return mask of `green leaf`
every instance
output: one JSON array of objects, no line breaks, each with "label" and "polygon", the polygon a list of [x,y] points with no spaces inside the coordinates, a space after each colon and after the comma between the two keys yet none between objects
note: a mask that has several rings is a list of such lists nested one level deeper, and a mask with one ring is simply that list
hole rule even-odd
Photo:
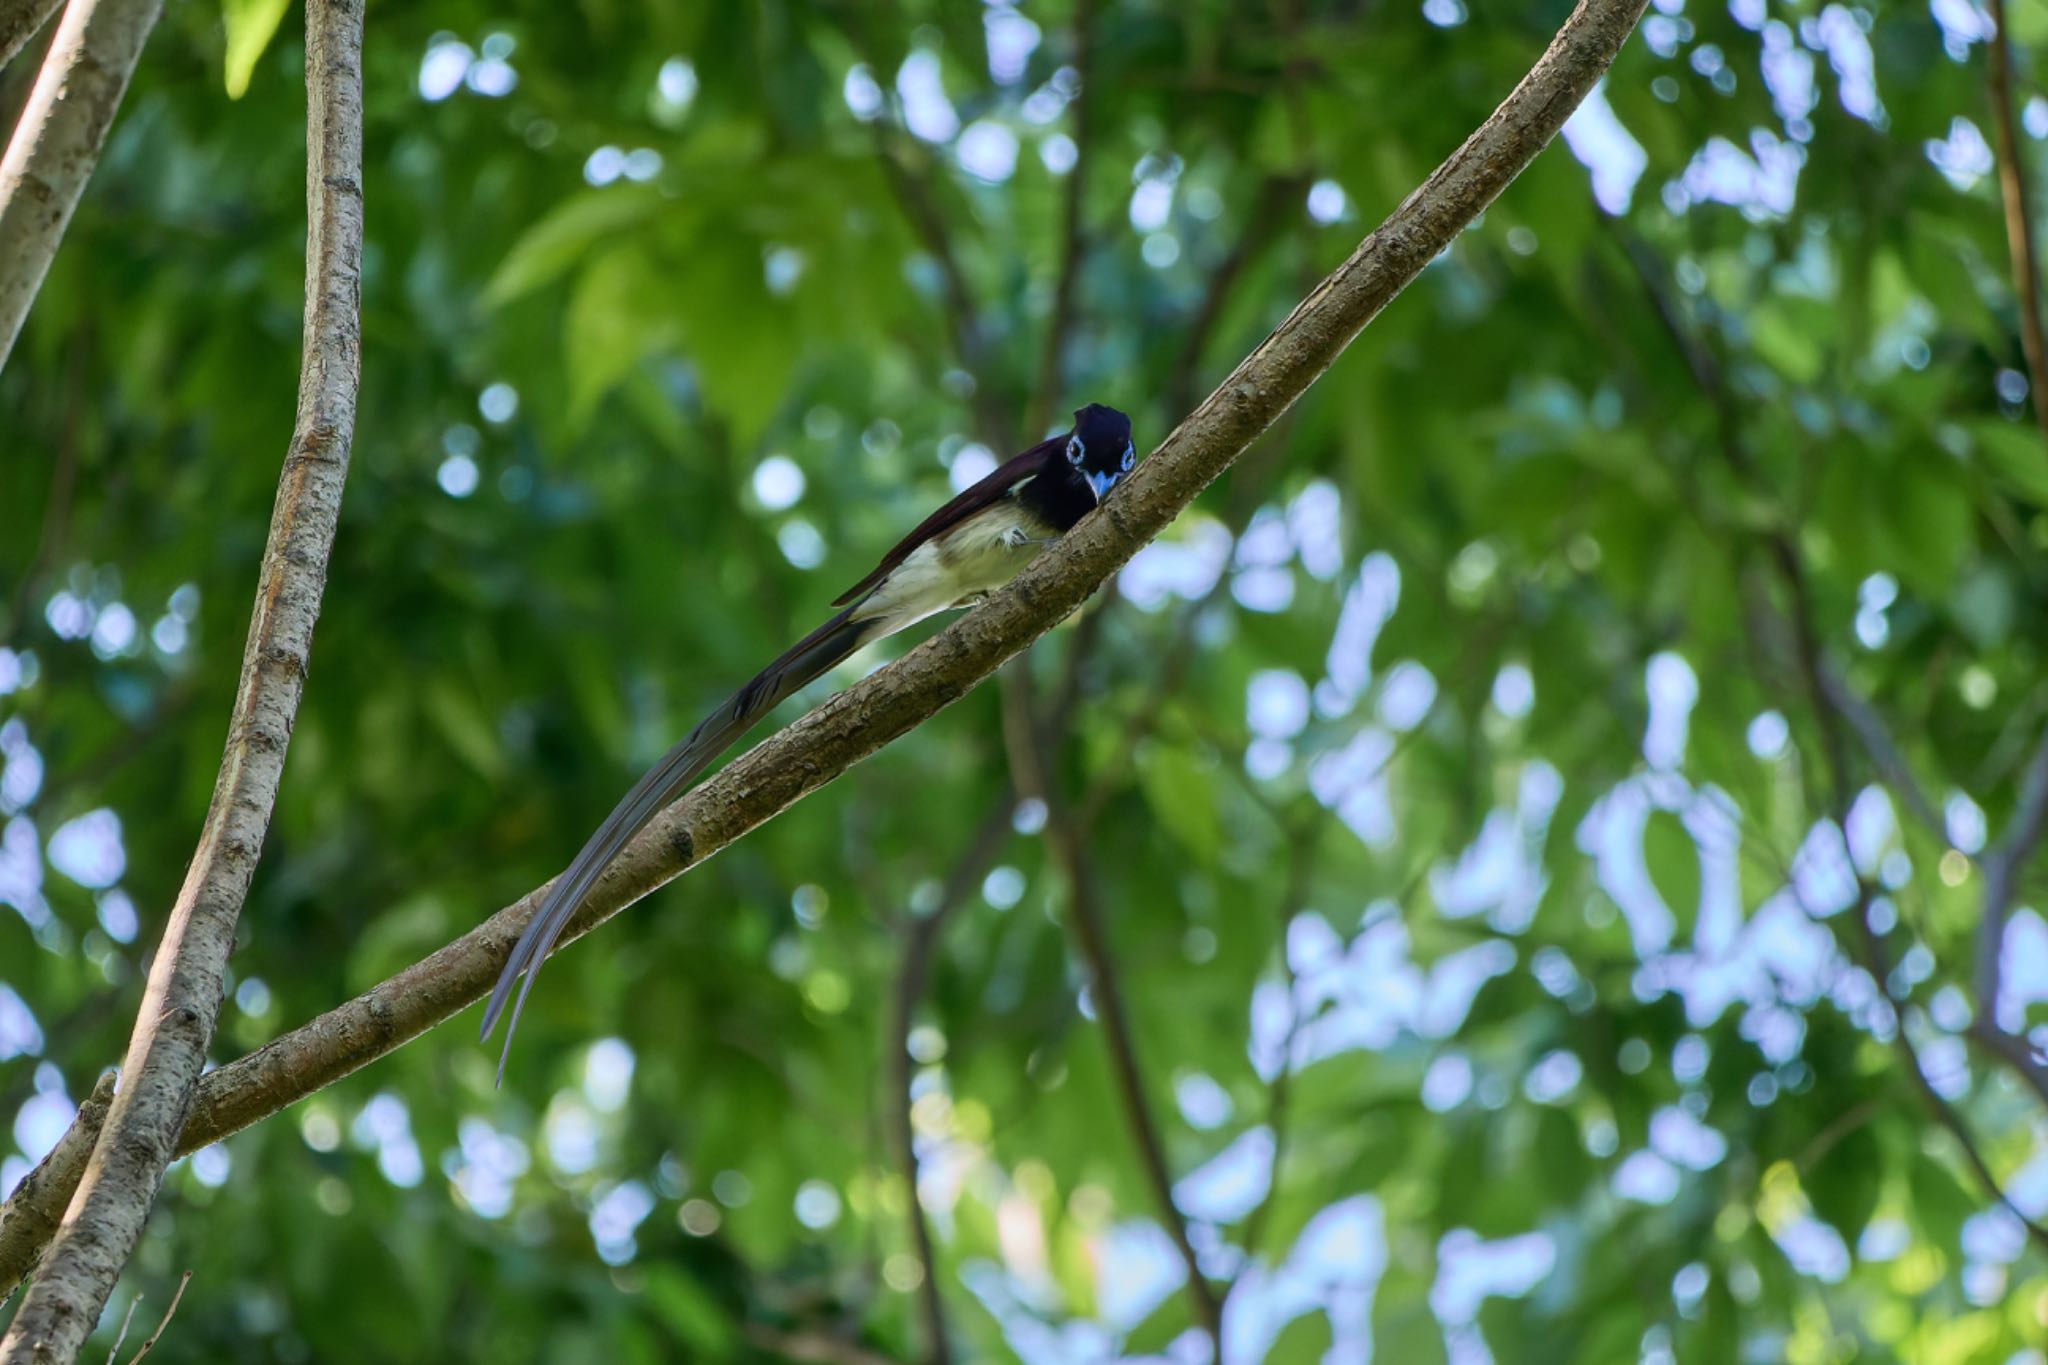
[{"label": "green leaf", "polygon": [[1984,418],[1966,424],[1965,429],[1971,437],[1979,462],[1994,479],[2012,493],[2038,505],[2048,506],[2048,444],[2036,426],[1995,418]]},{"label": "green leaf", "polygon": [[593,262],[579,278],[564,320],[564,362],[569,378],[569,410],[572,421],[587,421],[600,399],[624,379],[651,349],[674,340],[677,328],[646,288],[653,269],[639,249],[628,245],[610,251]]},{"label": "green leaf", "polygon": [[1750,340],[1756,351],[1795,384],[1809,384],[1819,377],[1823,362],[1822,353],[1811,326],[1801,326],[1802,322],[1811,319],[1796,319],[1781,305],[1765,304],[1758,307],[1750,319]]},{"label": "green leaf", "polygon": [[226,34],[224,61],[224,85],[229,98],[238,100],[246,93],[256,64],[271,42],[289,5],[289,0],[224,0],[223,17]]},{"label": "green leaf", "polygon": [[2041,0],[2012,0],[2007,9],[2008,34],[2012,41],[2028,49],[2037,48],[2048,36],[2048,4]]},{"label": "green leaf", "polygon": [[659,1319],[682,1342],[703,1358],[714,1359],[728,1358],[736,1343],[732,1324],[716,1300],[698,1281],[675,1267],[656,1264],[648,1266],[646,1281],[646,1297]]},{"label": "green leaf", "polygon": [[1221,815],[1216,806],[1214,773],[1184,749],[1163,744],[1150,746],[1142,763],[1141,780],[1149,804],[1167,830],[1189,850],[1206,862],[1213,858],[1222,843]]},{"label": "green leaf", "polygon": [[1881,505],[1888,552],[1904,581],[1920,592],[1933,597],[1946,596],[1971,549],[1971,504],[1955,466],[1945,456],[1933,453],[1899,461],[1892,472],[1890,486],[1883,490]]},{"label": "green leaf", "polygon": [[1311,1310],[1296,1318],[1285,1327],[1262,1359],[1275,1365],[1308,1365],[1325,1360],[1333,1342],[1333,1331],[1326,1313]]},{"label": "green leaf", "polygon": [[442,678],[425,687],[423,695],[423,710],[432,719],[451,748],[482,776],[495,779],[502,775],[504,768],[497,732],[475,698]]},{"label": "green leaf", "polygon": [[481,293],[486,306],[502,306],[549,283],[568,272],[596,246],[649,219],[662,203],[653,190],[639,186],[617,186],[585,192],[569,199],[532,226],[508,252]]},{"label": "green leaf", "polygon": [[1883,1180],[1883,1153],[1873,1127],[1864,1122],[1845,1134],[1801,1179],[1816,1214],[1835,1228],[1852,1248],[1877,1207]]}]

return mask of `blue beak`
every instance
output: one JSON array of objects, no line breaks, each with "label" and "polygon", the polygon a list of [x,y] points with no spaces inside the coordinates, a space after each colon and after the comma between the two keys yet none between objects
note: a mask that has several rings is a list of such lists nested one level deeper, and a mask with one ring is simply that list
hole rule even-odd
[{"label": "blue beak", "polygon": [[1101,473],[1083,470],[1083,475],[1091,489],[1098,504],[1115,485],[1121,476],[1117,472]]}]

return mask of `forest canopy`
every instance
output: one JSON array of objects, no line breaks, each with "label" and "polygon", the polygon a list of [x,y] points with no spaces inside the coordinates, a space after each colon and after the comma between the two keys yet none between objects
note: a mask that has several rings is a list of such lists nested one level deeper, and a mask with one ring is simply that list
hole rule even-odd
[{"label": "forest canopy", "polygon": [[[182,1289],[153,1360],[891,1361],[2035,1361],[2048,1334],[2048,682],[2048,376],[2032,247],[2048,132],[2048,6],[1657,0],[1560,135],[1195,502],[1072,617],[982,686],[565,950],[531,996],[502,1089],[468,1012],[173,1166],[87,1350],[133,1352]],[[361,174],[328,177],[361,207],[359,391],[316,638],[205,1060],[220,1069],[404,972],[558,873],[627,785],[943,501],[1097,401],[1129,412],[1147,453],[1489,118],[1566,24],[1569,6],[1491,0],[479,5],[360,5]],[[337,1],[205,0],[163,12],[0,376],[0,1185],[16,1196],[123,1053],[221,771],[282,462],[290,488],[307,294],[308,31]],[[0,70],[0,127],[16,126],[65,10]],[[782,724],[912,648],[928,629],[862,652],[776,714]]]}]

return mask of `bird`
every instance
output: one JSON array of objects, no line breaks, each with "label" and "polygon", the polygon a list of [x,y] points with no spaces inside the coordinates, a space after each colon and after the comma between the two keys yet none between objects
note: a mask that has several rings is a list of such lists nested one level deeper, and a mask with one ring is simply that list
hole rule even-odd
[{"label": "bird", "polygon": [[[511,1008],[497,1079],[502,1082],[518,1021],[541,965],[598,879],[629,841],[736,741],[782,701],[868,644],[946,610],[974,605],[1011,579],[1038,551],[1076,526],[1137,464],[1131,419],[1115,408],[1091,402],[1075,411],[1073,427],[1017,454],[935,511],[892,548],[869,574],[833,602],[839,611],[784,652],[711,712],[628,791],[553,885],[507,959],[484,1012],[480,1036],[487,1041],[509,1001]],[[523,972],[526,978],[514,1000],[512,991]]]}]

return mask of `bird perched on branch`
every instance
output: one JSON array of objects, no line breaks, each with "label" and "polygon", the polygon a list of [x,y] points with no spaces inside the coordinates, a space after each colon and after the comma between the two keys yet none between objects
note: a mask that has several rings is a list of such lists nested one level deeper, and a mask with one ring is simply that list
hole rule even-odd
[{"label": "bird perched on branch", "polygon": [[875,569],[833,603],[844,608],[771,663],[712,712],[629,791],[554,884],[508,958],[483,1015],[482,1036],[488,1039],[522,971],[527,975],[512,1008],[498,1074],[501,1082],[515,1027],[540,966],[605,868],[658,812],[683,792],[713,761],[779,703],[871,642],[944,610],[972,605],[1009,580],[1043,547],[1077,524],[1136,464],[1131,424],[1126,414],[1098,403],[1077,409],[1071,433],[1050,438],[1017,455],[937,510],[890,551]]}]

